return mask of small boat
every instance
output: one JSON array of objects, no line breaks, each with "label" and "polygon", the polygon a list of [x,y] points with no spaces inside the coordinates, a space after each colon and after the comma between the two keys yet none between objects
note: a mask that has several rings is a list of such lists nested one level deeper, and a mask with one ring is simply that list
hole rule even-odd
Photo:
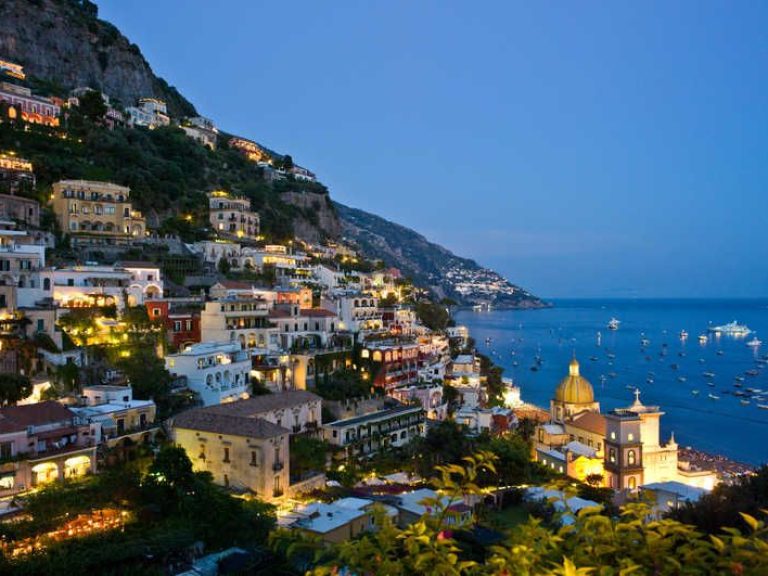
[{"label": "small boat", "polygon": [[701,334],[698,336],[698,340],[700,344],[706,344],[708,341],[708,336],[705,334]]},{"label": "small boat", "polygon": [[750,403],[750,401],[745,399],[741,399],[743,400],[740,400],[740,404],[743,405],[749,405]]},{"label": "small boat", "polygon": [[642,347],[646,347],[650,346],[651,343],[649,339],[645,338],[642,338],[640,343]]},{"label": "small boat", "polygon": [[733,386],[739,388],[743,387],[742,386],[742,383],[740,382],[734,382]]},{"label": "small boat", "polygon": [[625,388],[629,390],[634,390],[637,388],[634,386],[630,385],[626,385]]},{"label": "small boat", "polygon": [[687,378],[683,376],[679,376],[681,377],[678,377],[678,381],[682,383],[686,382],[687,380]]},{"label": "small boat", "polygon": [[597,356],[591,356],[590,359],[592,361],[597,361],[599,360]]},{"label": "small boat", "polygon": [[536,365],[532,365],[534,366],[531,366],[530,370],[535,372],[539,370],[539,367]]},{"label": "small boat", "polygon": [[698,395],[700,392],[699,390],[695,389],[690,392],[694,395]]},{"label": "small boat", "polygon": [[677,370],[679,368],[678,364],[674,363],[672,363],[671,365],[670,363],[670,368],[674,370]]},{"label": "small boat", "polygon": [[754,377],[759,375],[759,371],[754,369],[750,369],[750,370],[745,371],[746,376],[750,376]]},{"label": "small boat", "polygon": [[683,341],[687,339],[689,335],[686,330],[681,330],[681,332],[679,334],[680,339],[683,340]]},{"label": "small boat", "polygon": [[699,361],[699,363],[705,363],[705,359],[703,358],[701,358],[697,361]]},{"label": "small boat", "polygon": [[607,327],[608,329],[613,331],[618,330],[619,327],[621,322],[613,316],[609,322],[608,321]]},{"label": "small boat", "polygon": [[654,383],[654,379],[650,377],[649,376],[646,380],[646,381],[648,384],[652,384]]},{"label": "small boat", "polygon": [[757,337],[753,337],[751,340],[746,343],[746,346],[754,348],[761,346],[762,342]]},{"label": "small boat", "polygon": [[744,382],[744,380],[745,380],[743,376],[737,376],[733,379],[738,382]]},{"label": "small boat", "polygon": [[713,378],[715,377],[715,373],[708,371],[707,372],[703,372],[702,375],[703,376],[706,378]]},{"label": "small boat", "polygon": [[617,373],[615,372],[610,372],[609,374],[608,372],[608,377],[612,378],[616,378],[617,377]]},{"label": "small boat", "polygon": [[679,353],[678,351],[678,356],[681,357],[685,357],[686,355],[686,353],[681,351]]},{"label": "small boat", "polygon": [[612,353],[608,353],[607,356],[607,358],[611,359],[615,359],[616,357],[616,355]]},{"label": "small boat", "polygon": [[764,404],[757,404],[757,407],[764,410],[768,410],[768,405]]},{"label": "small boat", "polygon": [[708,397],[709,398],[713,400],[719,400],[720,398],[720,397],[715,395],[709,392]]},{"label": "small boat", "polygon": [[724,351],[722,350],[718,350],[717,353],[717,355],[721,356],[724,355]]},{"label": "small boat", "polygon": [[707,382],[707,385],[711,387],[714,387],[715,385],[715,383],[713,382]]},{"label": "small boat", "polygon": [[517,367],[519,366],[519,362],[517,361],[513,361],[512,363],[513,367]]}]

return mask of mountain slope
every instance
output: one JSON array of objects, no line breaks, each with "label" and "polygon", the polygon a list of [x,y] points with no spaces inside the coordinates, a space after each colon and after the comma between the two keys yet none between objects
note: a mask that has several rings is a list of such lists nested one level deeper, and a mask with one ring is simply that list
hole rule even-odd
[{"label": "mountain slope", "polygon": [[404,275],[412,277],[417,284],[428,286],[440,297],[449,297],[464,305],[484,304],[499,308],[529,308],[542,307],[548,304],[519,287],[514,285],[494,271],[482,267],[472,260],[457,256],[443,247],[429,241],[417,232],[364,211],[334,203],[341,222],[344,237],[355,242],[368,257],[381,259],[389,265],[397,267]]},{"label": "mountain slope", "polygon": [[1,0],[0,5],[0,58],[23,64],[32,84],[40,84],[56,95],[63,96],[71,89],[83,86],[98,88],[125,106],[133,105],[139,97],[157,97],[166,101],[170,113],[175,116],[195,116],[195,108],[177,90],[155,75],[138,47],[121,34],[113,24],[97,19],[97,6],[88,0]]}]

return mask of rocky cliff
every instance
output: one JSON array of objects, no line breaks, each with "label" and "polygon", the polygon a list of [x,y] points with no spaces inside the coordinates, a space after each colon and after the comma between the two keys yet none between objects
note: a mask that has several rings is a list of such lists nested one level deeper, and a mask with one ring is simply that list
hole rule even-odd
[{"label": "rocky cliff", "polygon": [[116,27],[97,18],[97,6],[86,0],[1,0],[0,5],[0,58],[24,65],[31,83],[46,86],[48,92],[63,94],[76,87],[87,86],[100,89],[125,106],[133,105],[138,98],[152,96],[165,100],[172,115],[178,116],[195,115],[195,108],[177,90],[155,75],[138,47],[122,35]]}]

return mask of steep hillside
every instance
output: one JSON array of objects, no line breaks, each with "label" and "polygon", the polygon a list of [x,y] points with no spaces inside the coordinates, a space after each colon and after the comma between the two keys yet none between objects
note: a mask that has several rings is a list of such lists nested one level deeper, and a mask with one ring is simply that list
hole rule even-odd
[{"label": "steep hillside", "polygon": [[88,86],[100,89],[125,106],[133,105],[137,98],[151,96],[165,99],[171,114],[176,116],[195,115],[195,108],[177,90],[155,75],[138,47],[123,36],[115,26],[97,18],[97,6],[88,0],[1,0],[0,5],[0,57],[23,65],[32,83],[45,87],[51,92],[61,96],[75,87]]},{"label": "steep hillside", "polygon": [[542,307],[548,304],[523,289],[514,285],[494,271],[482,267],[472,260],[459,257],[443,247],[429,241],[417,232],[364,211],[334,203],[341,222],[344,237],[355,242],[369,257],[382,259],[389,265],[399,268],[405,275],[410,276],[418,283],[430,287],[440,296],[450,297],[463,305],[489,305],[499,308],[529,308]]}]

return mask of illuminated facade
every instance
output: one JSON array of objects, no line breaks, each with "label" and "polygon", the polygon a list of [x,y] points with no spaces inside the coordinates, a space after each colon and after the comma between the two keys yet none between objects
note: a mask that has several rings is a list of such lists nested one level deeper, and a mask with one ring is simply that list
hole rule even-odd
[{"label": "illuminated facade", "polygon": [[[32,191],[36,183],[32,163],[26,159],[15,156],[13,153],[7,154],[0,153],[0,192],[4,193],[15,194],[20,191]],[[39,215],[38,222],[35,226],[39,226]]]},{"label": "illuminated facade", "polygon": [[213,342],[236,343],[243,349],[253,350],[258,349],[263,352],[270,350],[275,351],[279,349],[278,329],[269,321],[270,304],[261,297],[243,295],[241,296],[231,296],[214,301],[206,302],[205,307],[201,313],[201,342]]},{"label": "illuminated facade", "polygon": [[6,82],[0,82],[0,104],[5,104],[7,108],[5,114],[9,120],[19,120],[30,123],[54,127],[59,126],[60,106],[54,103],[52,99],[33,95],[29,88]]},{"label": "illuminated facade", "polygon": [[141,213],[132,209],[129,188],[106,182],[75,180],[64,180],[53,184],[52,207],[62,231],[70,237],[74,245],[114,245],[129,244],[144,239],[146,232],[146,223]]},{"label": "illuminated facade", "polygon": [[184,123],[179,127],[191,138],[211,150],[216,150],[218,135],[218,130],[211,120],[203,117],[195,117],[186,119]]},{"label": "illuminated facade", "polygon": [[175,376],[186,377],[188,387],[199,395],[205,406],[210,406],[241,399],[247,398],[250,385],[250,373],[252,365],[250,357],[238,344],[220,343],[198,343],[187,347],[179,353],[166,355],[165,361],[167,370]]},{"label": "illuminated facade", "polygon": [[258,163],[264,162],[262,163],[272,164],[272,159],[269,153],[260,146],[254,142],[243,138],[237,137],[230,139],[228,143],[229,147],[239,151],[249,160]]},{"label": "illuminated facade", "polygon": [[208,194],[209,202],[209,217],[211,225],[217,233],[244,239],[256,240],[259,235],[260,225],[259,214],[251,210],[251,204],[248,198],[233,196],[223,191],[216,191]]},{"label": "illuminated facade", "polygon": [[377,387],[382,388],[388,393],[394,389],[399,387],[412,385],[418,382],[419,356],[419,346],[415,344],[374,344],[361,349],[361,360],[367,361],[371,368],[372,378],[372,384]]},{"label": "illuminated facade", "polygon": [[0,478],[0,497],[15,495],[53,482],[80,477],[96,471],[96,445],[91,435],[90,425],[81,423],[73,411],[52,400],[35,404],[0,408]]}]

